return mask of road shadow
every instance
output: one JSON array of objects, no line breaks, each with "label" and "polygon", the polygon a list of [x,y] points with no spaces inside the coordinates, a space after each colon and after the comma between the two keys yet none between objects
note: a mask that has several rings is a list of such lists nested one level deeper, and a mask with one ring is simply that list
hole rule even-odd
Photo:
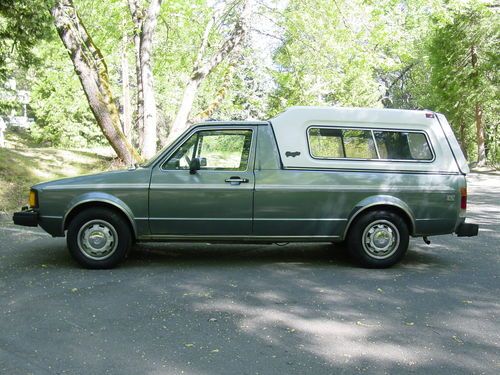
[{"label": "road shadow", "polygon": [[[204,268],[231,267],[236,266],[244,268],[249,268],[261,265],[285,264],[300,264],[305,266],[320,267],[326,266],[337,268],[356,269],[361,267],[349,256],[347,248],[343,245],[299,243],[284,245],[269,244],[261,245],[186,243],[141,243],[135,245],[127,258],[117,269],[142,269],[150,271],[160,269],[174,269],[178,267]],[[17,256],[12,262],[15,268],[38,267],[50,267],[54,269],[82,269],[71,257],[62,239],[58,243],[53,245],[46,242],[34,243],[29,252]],[[424,268],[444,268],[448,266],[446,258],[440,256],[439,252],[423,249],[412,242],[406,255],[401,262],[390,269],[407,268],[412,268],[416,270]]]},{"label": "road shadow", "polygon": [[352,262],[347,255],[345,249],[337,248],[329,244],[290,244],[281,246],[277,245],[255,245],[221,244],[177,243],[163,244],[137,244],[123,267],[130,267],[142,266],[143,262],[155,266],[174,265],[179,264],[197,266],[214,266],[229,265],[248,266],[256,264],[289,263],[301,263],[311,265],[337,264],[344,266],[353,266]]},{"label": "road shadow", "polygon": [[[123,263],[122,268],[131,268],[147,266],[154,267],[175,266],[179,265],[196,267],[245,266],[272,264],[300,264],[314,266],[321,266],[325,265],[344,268],[360,268],[349,255],[346,247],[342,245],[298,243],[281,246],[277,245],[250,245],[216,244],[176,243],[168,244],[139,244],[135,246],[128,259]],[[416,247],[410,247],[404,259],[392,268],[407,267],[447,267],[446,259],[430,251],[423,251]]]}]

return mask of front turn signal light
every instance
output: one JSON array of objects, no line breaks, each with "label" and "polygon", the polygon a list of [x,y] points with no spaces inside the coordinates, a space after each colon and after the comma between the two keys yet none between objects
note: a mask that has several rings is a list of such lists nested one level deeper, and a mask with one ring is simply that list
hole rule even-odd
[{"label": "front turn signal light", "polygon": [[38,206],[37,197],[37,195],[36,191],[32,190],[31,189],[29,196],[29,204],[30,208],[34,208]]}]

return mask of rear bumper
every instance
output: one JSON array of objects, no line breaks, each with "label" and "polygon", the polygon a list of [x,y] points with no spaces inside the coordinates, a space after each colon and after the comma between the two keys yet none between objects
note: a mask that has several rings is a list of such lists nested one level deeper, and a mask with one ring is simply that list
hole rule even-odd
[{"label": "rear bumper", "polygon": [[26,211],[15,212],[13,216],[13,218],[14,224],[24,226],[34,227],[38,226],[39,222],[38,216],[38,212],[33,210],[24,210]]},{"label": "rear bumper", "polygon": [[457,228],[455,231],[458,237],[468,237],[477,236],[478,234],[479,226],[476,224],[465,223],[461,223]]}]

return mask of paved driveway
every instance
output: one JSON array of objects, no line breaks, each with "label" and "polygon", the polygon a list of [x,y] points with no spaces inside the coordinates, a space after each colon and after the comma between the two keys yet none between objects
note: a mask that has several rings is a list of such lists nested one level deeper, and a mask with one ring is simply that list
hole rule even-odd
[{"label": "paved driveway", "polygon": [[77,268],[67,253],[64,239],[53,239],[39,230],[15,227],[4,221],[0,226],[0,374],[48,374],[59,373],[82,374],[267,374],[400,373],[443,374],[500,373],[500,177],[474,175],[470,185],[470,217],[481,225],[480,237],[460,239],[452,236],[434,237],[429,247],[420,239],[412,240],[409,253],[401,265],[385,270],[367,270],[356,268],[338,248],[335,252],[327,245],[250,246],[169,244],[165,245],[143,245],[121,268],[110,271],[90,271]]}]

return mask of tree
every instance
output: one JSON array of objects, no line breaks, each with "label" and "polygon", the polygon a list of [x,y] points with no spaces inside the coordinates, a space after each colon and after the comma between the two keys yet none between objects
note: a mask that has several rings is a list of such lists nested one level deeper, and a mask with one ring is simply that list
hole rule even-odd
[{"label": "tree", "polygon": [[[247,24],[249,16],[251,13],[249,0],[243,0],[242,9],[240,14],[237,18],[233,29],[214,54],[207,58],[206,53],[209,42],[209,37],[216,19],[214,16],[209,20],[205,28],[195,62],[194,62],[190,77],[184,89],[180,105],[174,120],[170,128],[169,135],[167,139],[167,143],[171,142],[175,139],[185,130],[188,125],[188,121],[197,93],[202,82],[220,63],[226,59],[229,54],[241,44],[247,30]],[[231,4],[231,7],[235,5]]]},{"label": "tree", "polygon": [[[498,28],[490,26],[495,24],[495,11],[486,6],[482,3],[473,1],[465,6],[461,5],[451,9],[447,17],[438,24],[432,35],[429,46],[431,73],[432,94],[431,101],[437,109],[445,113],[458,129],[462,146],[467,147],[466,137],[469,127],[475,126],[475,132],[477,164],[481,166],[486,163],[486,129],[497,125],[496,114],[490,114],[489,111],[498,107],[496,94],[498,81],[498,45],[494,42],[498,37]],[[498,141],[491,137],[492,146]],[[487,118],[491,121],[489,125],[484,122]]]},{"label": "tree", "polygon": [[39,62],[26,73],[26,87],[30,87],[31,95],[30,111],[36,120],[29,130],[35,142],[56,147],[73,148],[85,148],[96,146],[108,145],[89,107],[87,100],[82,100],[84,94],[81,83],[75,73],[73,65],[54,28],[52,31],[53,37],[37,44],[33,51]]},{"label": "tree", "polygon": [[130,91],[129,69],[128,54],[128,47],[129,41],[125,32],[122,36],[121,47],[121,70],[122,112],[122,123],[123,131],[129,142],[131,142],[132,138],[132,109]]},{"label": "tree", "polygon": [[8,63],[10,62],[25,68],[35,61],[32,51],[33,46],[40,40],[46,39],[50,32],[51,20],[49,15],[43,11],[48,3],[48,0],[13,0],[0,2],[0,80],[6,79],[8,72]]},{"label": "tree", "polygon": [[[29,67],[40,62],[33,53],[33,48],[40,42],[47,39],[50,35],[52,25],[50,16],[47,12],[43,11],[48,1],[44,0],[12,0],[8,1],[0,1],[0,115],[21,109],[18,97],[18,89],[28,90],[26,74]],[[16,84],[14,88],[12,81]]]},{"label": "tree", "polygon": [[160,12],[162,0],[151,0],[148,7],[144,8],[140,5],[138,0],[128,0],[130,12],[135,26],[134,33],[134,42],[136,50],[136,59],[137,91],[137,122],[143,130],[142,149],[142,153],[143,157],[148,158],[152,157],[156,153],[157,143],[157,114],[154,87],[154,80],[152,68],[153,40],[153,36],[157,21]]},{"label": "tree", "polygon": [[91,109],[99,126],[120,159],[129,165],[141,158],[134,148],[128,141],[122,131],[118,108],[112,94],[108,71],[103,55],[95,45],[77,13],[72,0],[57,0],[51,10],[52,15],[56,29],[72,60],[75,71],[79,78]]},{"label": "tree", "polygon": [[276,114],[293,105],[336,105],[359,106],[380,106],[380,84],[376,79],[375,69],[381,65],[385,56],[379,40],[375,39],[377,29],[381,23],[371,22],[371,6],[364,1],[324,0],[291,0],[284,12],[280,24],[283,29],[284,41],[274,55],[274,61],[277,67],[274,77],[278,86],[271,98],[271,114]]}]

